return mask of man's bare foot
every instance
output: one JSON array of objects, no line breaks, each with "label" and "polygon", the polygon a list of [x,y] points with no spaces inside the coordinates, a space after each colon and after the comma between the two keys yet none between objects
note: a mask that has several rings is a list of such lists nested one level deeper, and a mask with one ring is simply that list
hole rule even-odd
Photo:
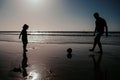
[{"label": "man's bare foot", "polygon": [[94,51],[94,49],[89,49],[89,51]]}]

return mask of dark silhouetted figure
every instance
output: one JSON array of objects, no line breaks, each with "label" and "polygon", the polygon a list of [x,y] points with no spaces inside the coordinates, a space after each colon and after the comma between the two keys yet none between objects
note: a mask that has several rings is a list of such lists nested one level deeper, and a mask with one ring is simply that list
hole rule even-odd
[{"label": "dark silhouetted figure", "polygon": [[27,65],[28,67],[27,63],[28,57],[27,59],[26,52],[23,52],[23,55],[22,64],[23,76],[24,77],[28,76],[26,69]]},{"label": "dark silhouetted figure", "polygon": [[23,29],[21,32],[19,36],[19,40],[21,38],[21,34],[22,36],[23,47],[23,51],[27,51],[26,47],[27,47],[28,42],[27,35],[27,29],[30,27],[26,24],[24,24]]},{"label": "dark silhouetted figure", "polygon": [[72,53],[72,49],[70,48],[67,49],[68,55],[67,53],[67,58],[70,59],[72,58],[72,54],[70,53]]},{"label": "dark silhouetted figure", "polygon": [[98,13],[94,13],[94,16],[96,20],[95,23],[96,26],[95,27],[94,36],[96,32],[97,33],[95,38],[94,41],[93,48],[89,50],[91,51],[94,51],[95,48],[97,44],[98,44],[98,45],[100,49],[101,50],[97,53],[103,53],[102,46],[101,41],[100,43],[101,36],[102,36],[104,32],[104,28],[106,28],[106,38],[108,35],[108,29],[106,21],[102,18],[100,17]]}]

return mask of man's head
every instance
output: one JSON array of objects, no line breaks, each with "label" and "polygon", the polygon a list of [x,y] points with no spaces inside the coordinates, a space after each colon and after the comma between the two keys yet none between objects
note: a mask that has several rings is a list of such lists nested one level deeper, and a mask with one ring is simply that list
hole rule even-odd
[{"label": "man's head", "polygon": [[96,19],[100,18],[99,17],[99,13],[95,12],[97,13],[93,13],[95,14],[93,15],[95,18]]}]

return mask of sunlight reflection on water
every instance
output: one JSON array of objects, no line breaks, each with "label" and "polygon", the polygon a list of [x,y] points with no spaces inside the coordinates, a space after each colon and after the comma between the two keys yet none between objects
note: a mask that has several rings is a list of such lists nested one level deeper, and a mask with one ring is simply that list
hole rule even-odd
[{"label": "sunlight reflection on water", "polygon": [[41,80],[41,76],[40,73],[39,73],[34,70],[30,72],[26,80]]},{"label": "sunlight reflection on water", "polygon": [[42,36],[29,36],[29,42],[38,42],[45,43],[47,41],[45,40],[49,40],[48,39],[47,35],[46,37]]}]

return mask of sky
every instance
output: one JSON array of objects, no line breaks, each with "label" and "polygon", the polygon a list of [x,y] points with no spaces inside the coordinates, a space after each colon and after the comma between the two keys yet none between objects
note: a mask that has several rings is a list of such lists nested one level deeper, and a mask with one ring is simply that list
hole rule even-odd
[{"label": "sky", "polygon": [[0,31],[19,31],[21,30],[23,25],[26,24],[30,25],[29,26],[29,30],[32,31],[94,31],[95,25],[95,20],[93,16],[94,13],[97,12],[101,15],[100,16],[106,20],[108,26],[108,30],[111,31],[120,31],[120,9],[119,9],[120,7],[119,2],[120,4],[120,0],[0,0]]}]

